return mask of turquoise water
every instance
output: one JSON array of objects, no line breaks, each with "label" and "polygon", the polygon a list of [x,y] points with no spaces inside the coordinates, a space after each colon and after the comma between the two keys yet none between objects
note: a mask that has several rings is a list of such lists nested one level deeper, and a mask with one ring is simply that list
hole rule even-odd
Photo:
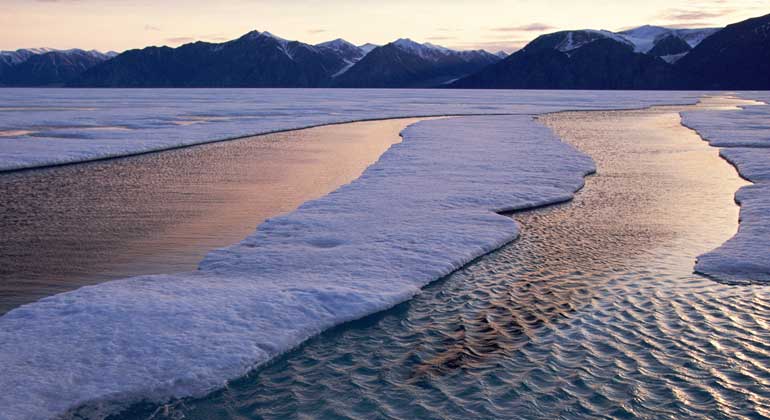
[{"label": "turquoise water", "polygon": [[743,184],[733,169],[691,131],[679,126],[678,107],[642,111],[556,114],[542,119],[566,140],[593,156],[599,170],[570,204],[513,215],[524,227],[520,239],[425,289],[418,297],[391,310],[328,331],[273,362],[203,398],[174,401],[166,405],[136,404],[112,419],[406,418],[768,418],[770,409],[770,290],[761,286],[729,286],[692,274],[694,259],[729,238],[737,230],[738,210],[732,200],[734,191]]}]

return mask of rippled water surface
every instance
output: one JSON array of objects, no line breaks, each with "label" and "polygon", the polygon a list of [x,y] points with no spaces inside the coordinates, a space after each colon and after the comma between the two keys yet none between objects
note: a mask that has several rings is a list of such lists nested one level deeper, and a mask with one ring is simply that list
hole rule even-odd
[{"label": "rippled water surface", "polygon": [[400,141],[399,132],[417,119],[401,119],[327,126],[206,145],[128,158],[0,175],[0,314],[24,303],[89,284],[135,275],[193,270],[208,251],[238,242],[252,232],[265,218],[290,211],[305,201],[319,197],[356,178],[392,144]]},{"label": "rippled water surface", "polygon": [[692,274],[695,257],[727,240],[737,229],[738,209],[732,195],[745,182],[696,134],[680,125],[676,107],[640,111],[554,114],[540,120],[597,160],[598,172],[571,204],[514,215],[523,224],[522,238],[424,290],[417,298],[394,309],[329,331],[263,368],[202,399],[177,401],[162,407],[140,404],[113,418],[200,419],[308,418],[463,418],[770,418],[770,290],[760,286],[727,286]]}]

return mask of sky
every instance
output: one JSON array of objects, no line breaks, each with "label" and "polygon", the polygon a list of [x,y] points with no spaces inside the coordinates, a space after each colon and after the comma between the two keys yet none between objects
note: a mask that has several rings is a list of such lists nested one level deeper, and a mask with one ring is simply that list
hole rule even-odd
[{"label": "sky", "polygon": [[239,0],[0,0],[0,50],[35,47],[95,49],[121,51],[153,45],[176,46],[197,40],[220,42],[236,38],[250,30],[268,31],[281,37],[313,44],[341,37],[356,44],[370,43],[383,44],[399,38],[408,38],[459,49],[478,49],[514,51],[541,34],[568,29],[596,29],[619,30],[647,24],[682,27],[708,27],[719,26],[770,13],[770,0],[499,0]]}]

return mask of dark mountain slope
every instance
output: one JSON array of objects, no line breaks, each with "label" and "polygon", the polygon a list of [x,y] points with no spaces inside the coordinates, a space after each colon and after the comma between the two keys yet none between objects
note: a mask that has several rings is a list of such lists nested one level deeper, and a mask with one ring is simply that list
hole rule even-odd
[{"label": "dark mountain slope", "polygon": [[73,80],[88,69],[110,58],[110,55],[97,52],[73,49],[64,51],[55,50],[44,52],[33,53],[28,50],[21,50],[0,56],[0,86],[61,86]]},{"label": "dark mountain slope", "polygon": [[339,87],[405,88],[434,87],[464,76],[500,60],[498,56],[482,51],[456,51],[428,44],[420,44],[407,39],[402,39],[374,49],[347,71],[335,78],[334,86]]},{"label": "dark mountain slope", "polygon": [[498,63],[490,66],[472,75],[459,80],[450,86],[454,88],[507,88],[530,89],[664,89],[673,87],[675,83],[673,70],[671,66],[659,58],[635,52],[632,45],[611,35],[603,36],[595,32],[575,31],[541,36],[524,48]]},{"label": "dark mountain slope", "polygon": [[652,49],[647,54],[658,57],[668,56],[681,54],[689,52],[691,48],[688,43],[679,37],[673,35],[669,35],[657,41]]},{"label": "dark mountain slope", "polygon": [[718,32],[708,37],[677,63],[677,68],[682,78],[686,80],[686,87],[694,89],[750,89],[761,90],[770,89],[770,14],[730,25]]},{"label": "dark mountain slope", "polygon": [[315,87],[327,84],[330,76],[348,64],[343,58],[333,51],[308,45],[300,42],[283,40],[268,33],[253,31],[233,41],[217,44],[198,42],[184,45],[177,48],[161,47],[150,47],[126,52],[84,73],[73,85],[84,86],[136,87]]}]

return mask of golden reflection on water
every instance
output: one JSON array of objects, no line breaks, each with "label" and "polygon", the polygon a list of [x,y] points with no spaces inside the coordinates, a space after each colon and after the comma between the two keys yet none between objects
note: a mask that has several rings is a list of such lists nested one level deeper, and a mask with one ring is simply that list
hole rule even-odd
[{"label": "golden reflection on water", "polygon": [[[736,232],[739,210],[733,199],[734,193],[748,182],[741,179],[734,168],[719,157],[718,149],[710,146],[694,131],[681,125],[680,112],[695,110],[723,110],[756,103],[727,97],[707,97],[695,106],[662,106],[638,111],[578,112],[557,113],[541,117],[540,121],[555,131],[559,137],[591,156],[596,163],[598,176],[587,178],[587,188],[591,188],[593,183],[610,183],[616,185],[596,187],[612,195],[607,197],[608,203],[623,203],[594,208],[593,215],[612,224],[623,224],[622,235],[605,238],[623,243],[626,236],[632,242],[647,237],[656,240],[667,237],[675,241],[680,240],[681,253],[690,268],[694,257],[720,245]],[[702,203],[706,188],[710,196],[723,197],[717,201],[694,206],[689,203]],[[708,229],[699,229],[704,219],[713,221]]]},{"label": "golden reflection on water", "polygon": [[237,140],[103,162],[0,175],[0,278],[0,312],[47,295],[110,279],[142,274],[193,270],[208,250],[236,243],[249,234],[266,218],[291,211],[303,202],[319,197],[355,179],[391,145],[400,141],[399,132],[419,119],[401,119],[335,125]]},{"label": "golden reflection on water", "polygon": [[10,137],[25,136],[34,133],[34,131],[26,130],[0,130],[0,137]]}]

